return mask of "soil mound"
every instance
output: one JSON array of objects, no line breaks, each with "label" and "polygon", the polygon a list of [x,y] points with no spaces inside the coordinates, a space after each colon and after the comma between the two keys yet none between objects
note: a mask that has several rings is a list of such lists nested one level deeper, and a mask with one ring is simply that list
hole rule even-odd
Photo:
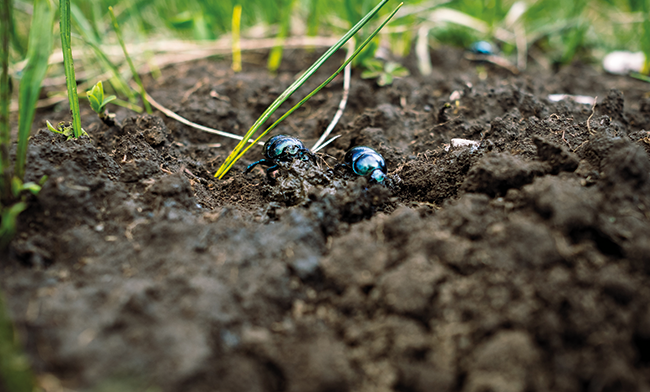
[{"label": "soil mound", "polygon": [[[354,74],[349,106],[335,132],[343,135],[328,147],[318,166],[300,160],[283,164],[271,180],[260,167],[244,175],[245,166],[261,157],[261,148],[255,148],[220,182],[212,175],[236,143],[190,129],[166,118],[117,112],[117,125],[109,128],[86,112],[84,127],[91,136],[73,140],[39,129],[29,145],[27,181],[49,175],[48,183],[20,217],[20,231],[0,264],[0,284],[41,384],[84,390],[101,385],[119,385],[122,390],[154,385],[165,391],[466,391],[645,391],[650,389],[650,108],[646,83],[603,74],[577,64],[553,74],[541,71],[516,76],[484,64],[489,76],[484,81],[460,52],[444,48],[434,53],[434,73],[419,77],[413,58],[406,61],[412,75],[383,88]],[[249,64],[245,73],[233,74],[227,62],[200,61],[164,71],[162,79],[145,81],[153,98],[194,122],[240,134],[313,58],[311,54],[290,53],[276,78],[269,77],[261,66]],[[311,147],[337,109],[342,81],[338,80],[280,126],[276,132],[294,135]],[[372,146],[386,158],[390,179],[386,187],[332,167],[355,145]],[[546,99],[553,92],[605,97],[595,106]],[[297,92],[295,102],[334,69],[335,63]],[[66,110],[39,112],[39,119],[61,120]]]}]

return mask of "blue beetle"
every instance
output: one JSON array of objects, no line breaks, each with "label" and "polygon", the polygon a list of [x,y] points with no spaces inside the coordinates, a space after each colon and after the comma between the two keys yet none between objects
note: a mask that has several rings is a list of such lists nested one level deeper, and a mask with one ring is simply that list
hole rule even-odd
[{"label": "blue beetle", "polygon": [[496,51],[493,45],[490,43],[486,41],[479,41],[472,43],[469,48],[470,52],[481,55],[493,55],[497,52]]},{"label": "blue beetle", "polygon": [[346,166],[359,176],[368,176],[372,179],[370,180],[379,183],[383,183],[387,176],[387,170],[384,158],[375,150],[369,147],[362,146],[358,146],[352,148],[346,153],[343,166]]},{"label": "blue beetle", "polygon": [[265,158],[250,164],[244,173],[249,173],[256,165],[260,164],[269,166],[266,171],[268,177],[271,178],[271,173],[279,167],[278,162],[289,162],[298,157],[303,160],[307,157],[315,162],[315,158],[312,152],[305,147],[303,143],[298,139],[294,137],[286,135],[277,135],[270,138],[263,146]]}]

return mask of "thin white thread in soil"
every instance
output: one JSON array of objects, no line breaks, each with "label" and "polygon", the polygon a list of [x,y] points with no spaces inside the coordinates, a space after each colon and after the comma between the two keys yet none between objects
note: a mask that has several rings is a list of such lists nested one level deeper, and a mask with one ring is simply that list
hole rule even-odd
[{"label": "thin white thread in soil", "polygon": [[[342,98],[340,102],[339,107],[331,123],[330,123],[325,131],[314,145],[313,144],[312,151],[315,152],[321,149],[318,147],[325,141],[340,119],[346,107],[348,99],[350,87],[351,71],[351,62],[344,68],[344,86]],[[346,59],[350,57],[354,51],[355,43],[351,40],[348,46],[348,49]],[[330,142],[334,140],[333,138]]]},{"label": "thin white thread in soil", "polygon": [[[217,130],[204,126],[197,124],[186,119],[172,111],[166,108],[157,102],[148,94],[146,94],[147,99],[148,99],[152,106],[159,110],[167,116],[180,122],[193,128],[209,133],[216,134],[221,136],[230,138],[238,140],[242,140],[244,138],[241,136]],[[253,139],[249,139],[249,143],[253,143],[255,141]],[[262,142],[256,143],[263,146],[265,144]]]}]

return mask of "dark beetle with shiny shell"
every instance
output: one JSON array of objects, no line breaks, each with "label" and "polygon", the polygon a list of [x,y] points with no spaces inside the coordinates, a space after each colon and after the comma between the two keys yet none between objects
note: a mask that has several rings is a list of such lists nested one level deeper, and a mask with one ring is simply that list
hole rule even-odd
[{"label": "dark beetle with shiny shell", "polygon": [[275,135],[268,140],[264,145],[264,154],[265,158],[251,164],[247,168],[245,173],[249,172],[258,164],[269,166],[266,171],[268,177],[270,177],[271,173],[279,167],[278,162],[289,162],[296,158],[305,159],[305,156],[315,161],[315,157],[311,151],[305,147],[303,143],[298,139],[294,137],[286,135]]},{"label": "dark beetle with shiny shell", "polygon": [[[294,137],[286,135],[277,135],[270,138],[264,145],[264,154],[265,158],[251,164],[247,168],[245,173],[250,172],[253,168],[259,164],[269,166],[266,171],[268,177],[271,178],[271,173],[279,167],[278,162],[289,162],[297,158],[305,160],[305,156],[315,162],[315,156],[300,140]],[[350,168],[357,175],[370,177],[370,181],[382,184],[385,182],[387,175],[387,170],[384,158],[376,151],[370,147],[362,146],[357,146],[349,150],[344,157],[344,163],[337,166]]]},{"label": "dark beetle with shiny shell", "polygon": [[371,180],[378,183],[383,183],[387,176],[387,170],[384,158],[376,151],[370,147],[362,146],[358,146],[352,148],[346,153],[343,166],[346,166],[359,176],[369,176]]}]

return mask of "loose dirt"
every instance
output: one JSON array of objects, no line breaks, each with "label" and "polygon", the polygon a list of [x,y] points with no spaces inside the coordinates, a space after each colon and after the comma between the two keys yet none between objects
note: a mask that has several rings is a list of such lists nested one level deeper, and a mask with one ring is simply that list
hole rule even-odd
[{"label": "loose dirt", "polygon": [[[67,108],[40,112],[29,148],[27,180],[49,179],[20,218],[19,232],[0,264],[0,285],[41,386],[48,391],[88,389],[186,391],[478,391],[649,391],[650,387],[650,102],[648,83],[604,74],[588,65],[573,64],[555,73],[534,69],[516,77],[495,66],[468,62],[460,51],[442,48],[432,53],[433,74],[421,77],[412,57],[405,61],[412,75],[384,88],[354,72],[349,106],[334,133],[343,135],[327,148],[318,167],[299,160],[283,166],[270,181],[261,167],[243,175],[246,165],[263,157],[257,146],[221,182],[212,176],[236,143],[186,127],[168,118],[117,111],[117,125],[109,128],[84,108],[84,127],[91,136],[69,141],[44,129],[44,120],[66,120]],[[314,53],[288,52],[277,76],[266,73],[263,54],[248,54],[243,72],[234,75],[227,60],[209,59],[165,69],[159,79],[144,78],[148,91],[159,102],[194,122],[242,135],[260,113],[317,57]],[[340,77],[274,131],[295,136],[311,146],[327,126],[340,101],[342,82]],[[354,145],[370,145],[386,157],[392,186],[378,185],[331,167]],[[597,106],[546,99],[553,93],[599,96]],[[295,103],[337,67],[335,59],[289,101]],[[476,141],[476,146],[451,146],[452,137]]]}]

